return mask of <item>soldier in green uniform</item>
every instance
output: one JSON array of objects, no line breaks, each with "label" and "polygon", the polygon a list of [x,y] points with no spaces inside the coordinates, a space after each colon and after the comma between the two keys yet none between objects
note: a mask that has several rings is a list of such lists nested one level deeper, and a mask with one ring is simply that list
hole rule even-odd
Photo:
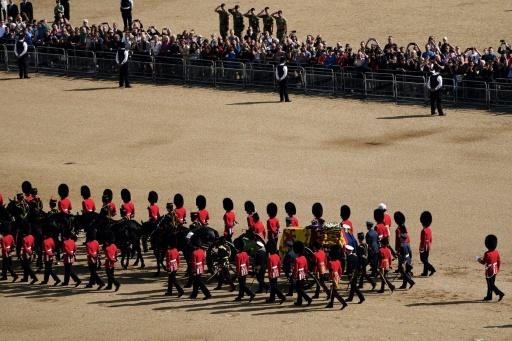
[{"label": "soldier in green uniform", "polygon": [[270,36],[271,35],[273,34],[273,26],[274,20],[273,18],[268,11],[270,7],[266,7],[256,16],[263,19],[263,23],[264,27],[263,32],[268,32]]},{"label": "soldier in green uniform", "polygon": [[219,17],[220,29],[220,34],[223,39],[226,39],[229,28],[229,15],[228,11],[225,10],[225,4],[223,3],[215,9],[215,12],[218,13]]},{"label": "soldier in green uniform", "polygon": [[276,21],[277,33],[277,39],[281,42],[282,42],[287,33],[287,22],[286,20],[282,14],[282,9],[278,11],[273,13],[272,16],[275,20]]},{"label": "soldier in green uniform", "polygon": [[255,9],[256,8],[251,8],[244,16],[248,18],[249,20],[249,25],[252,29],[253,33],[253,39],[255,39],[260,31],[259,24],[259,20],[258,16],[254,13]]},{"label": "soldier in green uniform", "polygon": [[244,29],[244,18],[243,14],[239,11],[239,6],[235,4],[235,7],[231,9],[228,10],[231,15],[233,16],[233,20],[234,30],[235,35],[242,39],[242,33]]}]

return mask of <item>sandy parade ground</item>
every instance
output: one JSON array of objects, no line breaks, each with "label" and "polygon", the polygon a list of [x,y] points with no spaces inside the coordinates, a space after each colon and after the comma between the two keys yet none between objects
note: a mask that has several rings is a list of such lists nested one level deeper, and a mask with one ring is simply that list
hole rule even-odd
[{"label": "sandy parade ground", "polygon": [[[79,288],[57,288],[0,282],[1,332],[4,339],[196,339],[221,340],[298,338],[304,339],[397,340],[512,340],[512,287],[510,225],[512,116],[481,110],[447,110],[447,117],[431,117],[427,107],[320,97],[293,96],[290,105],[277,103],[276,94],[174,86],[135,85],[132,89],[118,90],[117,83],[35,75],[29,80],[18,81],[15,73],[0,72],[1,101],[0,108],[0,191],[7,199],[19,191],[22,180],[29,179],[38,189],[45,205],[63,181],[71,187],[71,199],[76,209],[80,205],[79,186],[88,183],[98,204],[104,187],[113,188],[115,202],[120,203],[119,191],[124,187],[130,188],[137,210],[137,220],[146,219],[147,194],[150,189],[159,192],[161,208],[177,192],[184,194],[187,211],[193,210],[196,194],[207,196],[212,226],[222,230],[222,199],[229,195],[234,201],[239,222],[244,222],[243,201],[251,199],[266,220],[265,207],[270,200],[279,204],[279,218],[284,221],[284,202],[295,201],[301,222],[309,221],[312,202],[321,201],[327,221],[337,221],[340,204],[350,204],[355,231],[363,231],[378,202],[386,202],[391,212],[400,210],[406,214],[412,241],[416,274],[421,273],[418,250],[421,212],[428,209],[433,213],[434,248],[430,259],[439,271],[431,278],[418,278],[413,290],[378,295],[365,289],[367,300],[363,305],[352,304],[344,311],[324,309],[325,301],[317,300],[308,308],[296,308],[289,302],[282,305],[266,305],[262,294],[252,304],[231,302],[236,295],[227,291],[213,292],[214,299],[206,301],[163,297],[165,277],[154,279],[154,258],[147,253],[148,267],[117,272],[122,285],[118,293]],[[259,0],[240,4],[244,7],[282,6],[290,26],[301,34],[321,32],[332,43],[338,40],[355,44],[371,35],[380,40],[393,33],[399,44],[414,40],[422,43],[430,33],[448,38],[459,45],[496,46],[500,38],[508,39],[506,21],[511,15],[504,0],[486,4],[456,1],[412,3],[401,0],[384,5],[378,2],[336,3],[320,0],[309,3]],[[134,16],[158,27],[169,25],[177,31],[193,28],[206,35],[217,28],[216,2],[138,0]],[[489,233],[497,234],[503,265],[497,284],[508,296],[501,302],[482,303],[486,291],[483,267],[474,258],[484,252],[483,238]],[[116,1],[73,1],[72,22],[87,16],[90,22],[120,20]],[[51,16],[51,1],[37,1],[35,17]],[[85,280],[87,271],[83,248],[78,251],[78,272]],[[451,13],[452,22],[441,15]]]}]

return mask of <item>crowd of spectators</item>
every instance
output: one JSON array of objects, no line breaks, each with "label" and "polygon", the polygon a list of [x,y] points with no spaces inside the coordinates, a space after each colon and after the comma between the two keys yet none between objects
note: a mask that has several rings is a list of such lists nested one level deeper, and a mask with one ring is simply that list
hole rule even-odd
[{"label": "crowd of spectators", "polygon": [[14,44],[18,34],[25,34],[28,45],[99,51],[115,51],[122,41],[132,53],[164,57],[253,62],[253,63],[276,62],[283,56],[291,63],[303,66],[336,67],[353,67],[362,71],[381,71],[385,70],[419,72],[423,72],[435,64],[440,65],[441,73],[458,79],[491,81],[497,78],[512,78],[512,47],[502,40],[496,51],[493,47],[484,48],[482,52],[475,47],[463,49],[450,43],[445,36],[439,43],[434,36],[430,36],[425,44],[420,46],[414,42],[400,47],[391,35],[384,46],[372,38],[361,42],[356,46],[339,42],[330,46],[321,35],[308,35],[301,41],[295,31],[286,34],[282,42],[267,32],[255,33],[250,27],[240,39],[231,29],[226,38],[222,39],[219,35],[202,36],[193,30],[178,33],[166,27],[158,29],[153,26],[146,26],[139,20],[133,20],[131,30],[124,32],[114,23],[90,24],[85,18],[80,26],[74,26],[62,15],[56,16],[54,22],[30,20],[25,13],[19,13],[14,18],[8,17],[6,21],[0,21],[0,44]]}]

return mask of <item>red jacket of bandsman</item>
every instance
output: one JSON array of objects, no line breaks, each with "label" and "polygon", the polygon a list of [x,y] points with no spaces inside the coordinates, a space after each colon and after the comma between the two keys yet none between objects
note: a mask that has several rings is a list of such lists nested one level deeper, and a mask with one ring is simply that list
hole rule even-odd
[{"label": "red jacket of bandsman", "polygon": [[134,205],[132,201],[130,201],[126,203],[123,202],[121,205],[123,213],[125,218],[129,219],[133,219],[135,215],[135,209]]},{"label": "red jacket of bandsman", "polygon": [[384,246],[379,249],[379,268],[382,269],[387,270],[391,267],[392,259],[392,255],[391,251],[388,246]]},{"label": "red jacket of bandsman", "polygon": [[280,229],[280,223],[278,218],[274,217],[275,218],[269,218],[267,221],[267,230],[269,238],[273,237],[271,238],[277,239]]},{"label": "red jacket of bandsman", "polygon": [[268,256],[267,266],[268,274],[268,278],[271,279],[279,278],[280,274],[281,264],[281,259],[279,255],[277,254],[272,254]]},{"label": "red jacket of bandsman", "polygon": [[183,207],[179,208],[177,208],[175,209],[175,213],[179,223],[182,224],[184,224],[186,216],[187,213],[185,208]]},{"label": "red jacket of bandsman", "polygon": [[92,240],[86,243],[86,249],[88,264],[97,264],[99,255],[100,247],[99,243],[95,240]]},{"label": "red jacket of bandsman", "polygon": [[253,232],[257,234],[262,238],[265,239],[266,237],[266,233],[265,228],[262,222],[260,221],[256,222],[254,222],[253,227]]},{"label": "red jacket of bandsman", "polygon": [[24,257],[28,258],[28,257],[32,256],[33,252],[34,244],[34,238],[33,236],[29,234],[23,238],[22,249],[22,253]]},{"label": "red jacket of bandsman", "polygon": [[151,221],[156,222],[160,216],[159,212],[159,208],[157,204],[155,203],[156,204],[151,204],[148,208],[148,212],[149,218]]},{"label": "red jacket of bandsman", "polygon": [[204,250],[200,248],[198,248],[193,252],[192,257],[192,267],[195,274],[200,275],[204,273],[204,267],[206,259]]},{"label": "red jacket of bandsman", "polygon": [[430,227],[426,227],[422,229],[420,237],[420,246],[419,248],[420,252],[427,251],[431,250],[432,240],[432,231]]},{"label": "red jacket of bandsman", "polygon": [[487,278],[490,278],[498,274],[501,265],[500,256],[499,252],[496,250],[492,251],[486,251],[482,260],[485,266],[485,274]]},{"label": "red jacket of bandsman", "polygon": [[343,274],[343,268],[340,261],[336,259],[337,260],[333,260],[329,261],[330,278],[334,283],[338,284]]},{"label": "red jacket of bandsman", "polygon": [[53,261],[55,248],[55,243],[53,239],[54,238],[49,237],[43,240],[43,253],[44,257],[43,257],[45,262],[49,262]]},{"label": "red jacket of bandsman", "polygon": [[71,264],[73,263],[75,259],[76,245],[75,241],[71,239],[68,239],[63,242],[64,256],[64,263],[67,264]]},{"label": "red jacket of bandsman", "polygon": [[179,251],[175,248],[169,248],[166,253],[166,268],[168,272],[173,272],[178,271],[180,259],[179,255]]},{"label": "red jacket of bandsman", "polygon": [[113,269],[115,268],[115,264],[117,261],[118,248],[117,247],[114,243],[112,243],[105,248],[105,268],[108,269]]},{"label": "red jacket of bandsman", "polygon": [[298,280],[305,280],[307,276],[309,270],[308,269],[308,264],[307,260],[305,256],[302,255],[296,258],[293,270],[293,274],[295,279]]},{"label": "red jacket of bandsman", "polygon": [[72,209],[72,205],[70,200],[66,197],[58,201],[58,208],[59,212],[67,214],[70,214],[70,212]]},{"label": "red jacket of bandsman", "polygon": [[223,217],[224,223],[224,236],[232,235],[233,233],[233,228],[235,224],[236,220],[236,217],[234,212],[233,211],[229,211],[225,213]]},{"label": "red jacket of bandsman", "polygon": [[209,212],[205,209],[202,209],[198,211],[198,217],[199,221],[201,224],[206,226],[207,225],[210,218],[209,216]]},{"label": "red jacket of bandsman", "polygon": [[83,213],[86,213],[95,212],[96,209],[95,204],[93,199],[89,198],[88,199],[84,199],[82,202],[82,209]]},{"label": "red jacket of bandsman", "polygon": [[249,264],[249,258],[248,254],[244,251],[241,251],[237,253],[235,261],[236,265],[236,272],[239,277],[247,276],[248,274],[250,262]]},{"label": "red jacket of bandsman", "polygon": [[314,267],[314,272],[319,274],[321,275],[327,272],[327,266],[326,261],[327,263],[327,258],[325,253],[323,250],[319,250],[315,252],[314,253],[315,264]]},{"label": "red jacket of bandsman", "polygon": [[13,252],[15,248],[15,244],[13,236],[11,234],[7,234],[3,236],[2,236],[1,240],[2,252],[2,256],[5,257],[10,257],[11,253]]}]

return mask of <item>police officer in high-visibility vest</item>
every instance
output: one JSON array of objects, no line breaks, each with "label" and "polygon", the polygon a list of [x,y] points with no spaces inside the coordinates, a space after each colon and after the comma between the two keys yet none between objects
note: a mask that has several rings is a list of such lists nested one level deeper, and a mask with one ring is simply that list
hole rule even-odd
[{"label": "police officer in high-visibility vest", "polygon": [[286,65],[286,61],[285,57],[281,57],[280,62],[276,69],[276,81],[277,79],[279,85],[279,89],[280,101],[291,102],[289,99],[287,86],[288,88],[288,69]]},{"label": "police officer in high-visibility vest", "polygon": [[116,54],[116,64],[118,65],[119,69],[119,87],[123,87],[130,88],[131,86],[128,79],[128,65],[129,53],[125,48],[125,47],[124,43],[120,43],[120,46]]},{"label": "police officer in high-visibility vest", "polygon": [[431,115],[436,115],[436,107],[438,112],[439,116],[445,116],[441,104],[441,90],[443,85],[443,81],[442,77],[439,73],[439,67],[436,63],[431,70],[429,76],[427,80],[427,87],[429,91],[430,95],[431,109]]},{"label": "police officer in high-visibility vest", "polygon": [[25,34],[23,33],[19,35],[18,40],[15,45],[14,50],[15,55],[17,58],[19,70],[19,79],[27,78],[31,78],[28,76],[28,45],[25,39]]}]

